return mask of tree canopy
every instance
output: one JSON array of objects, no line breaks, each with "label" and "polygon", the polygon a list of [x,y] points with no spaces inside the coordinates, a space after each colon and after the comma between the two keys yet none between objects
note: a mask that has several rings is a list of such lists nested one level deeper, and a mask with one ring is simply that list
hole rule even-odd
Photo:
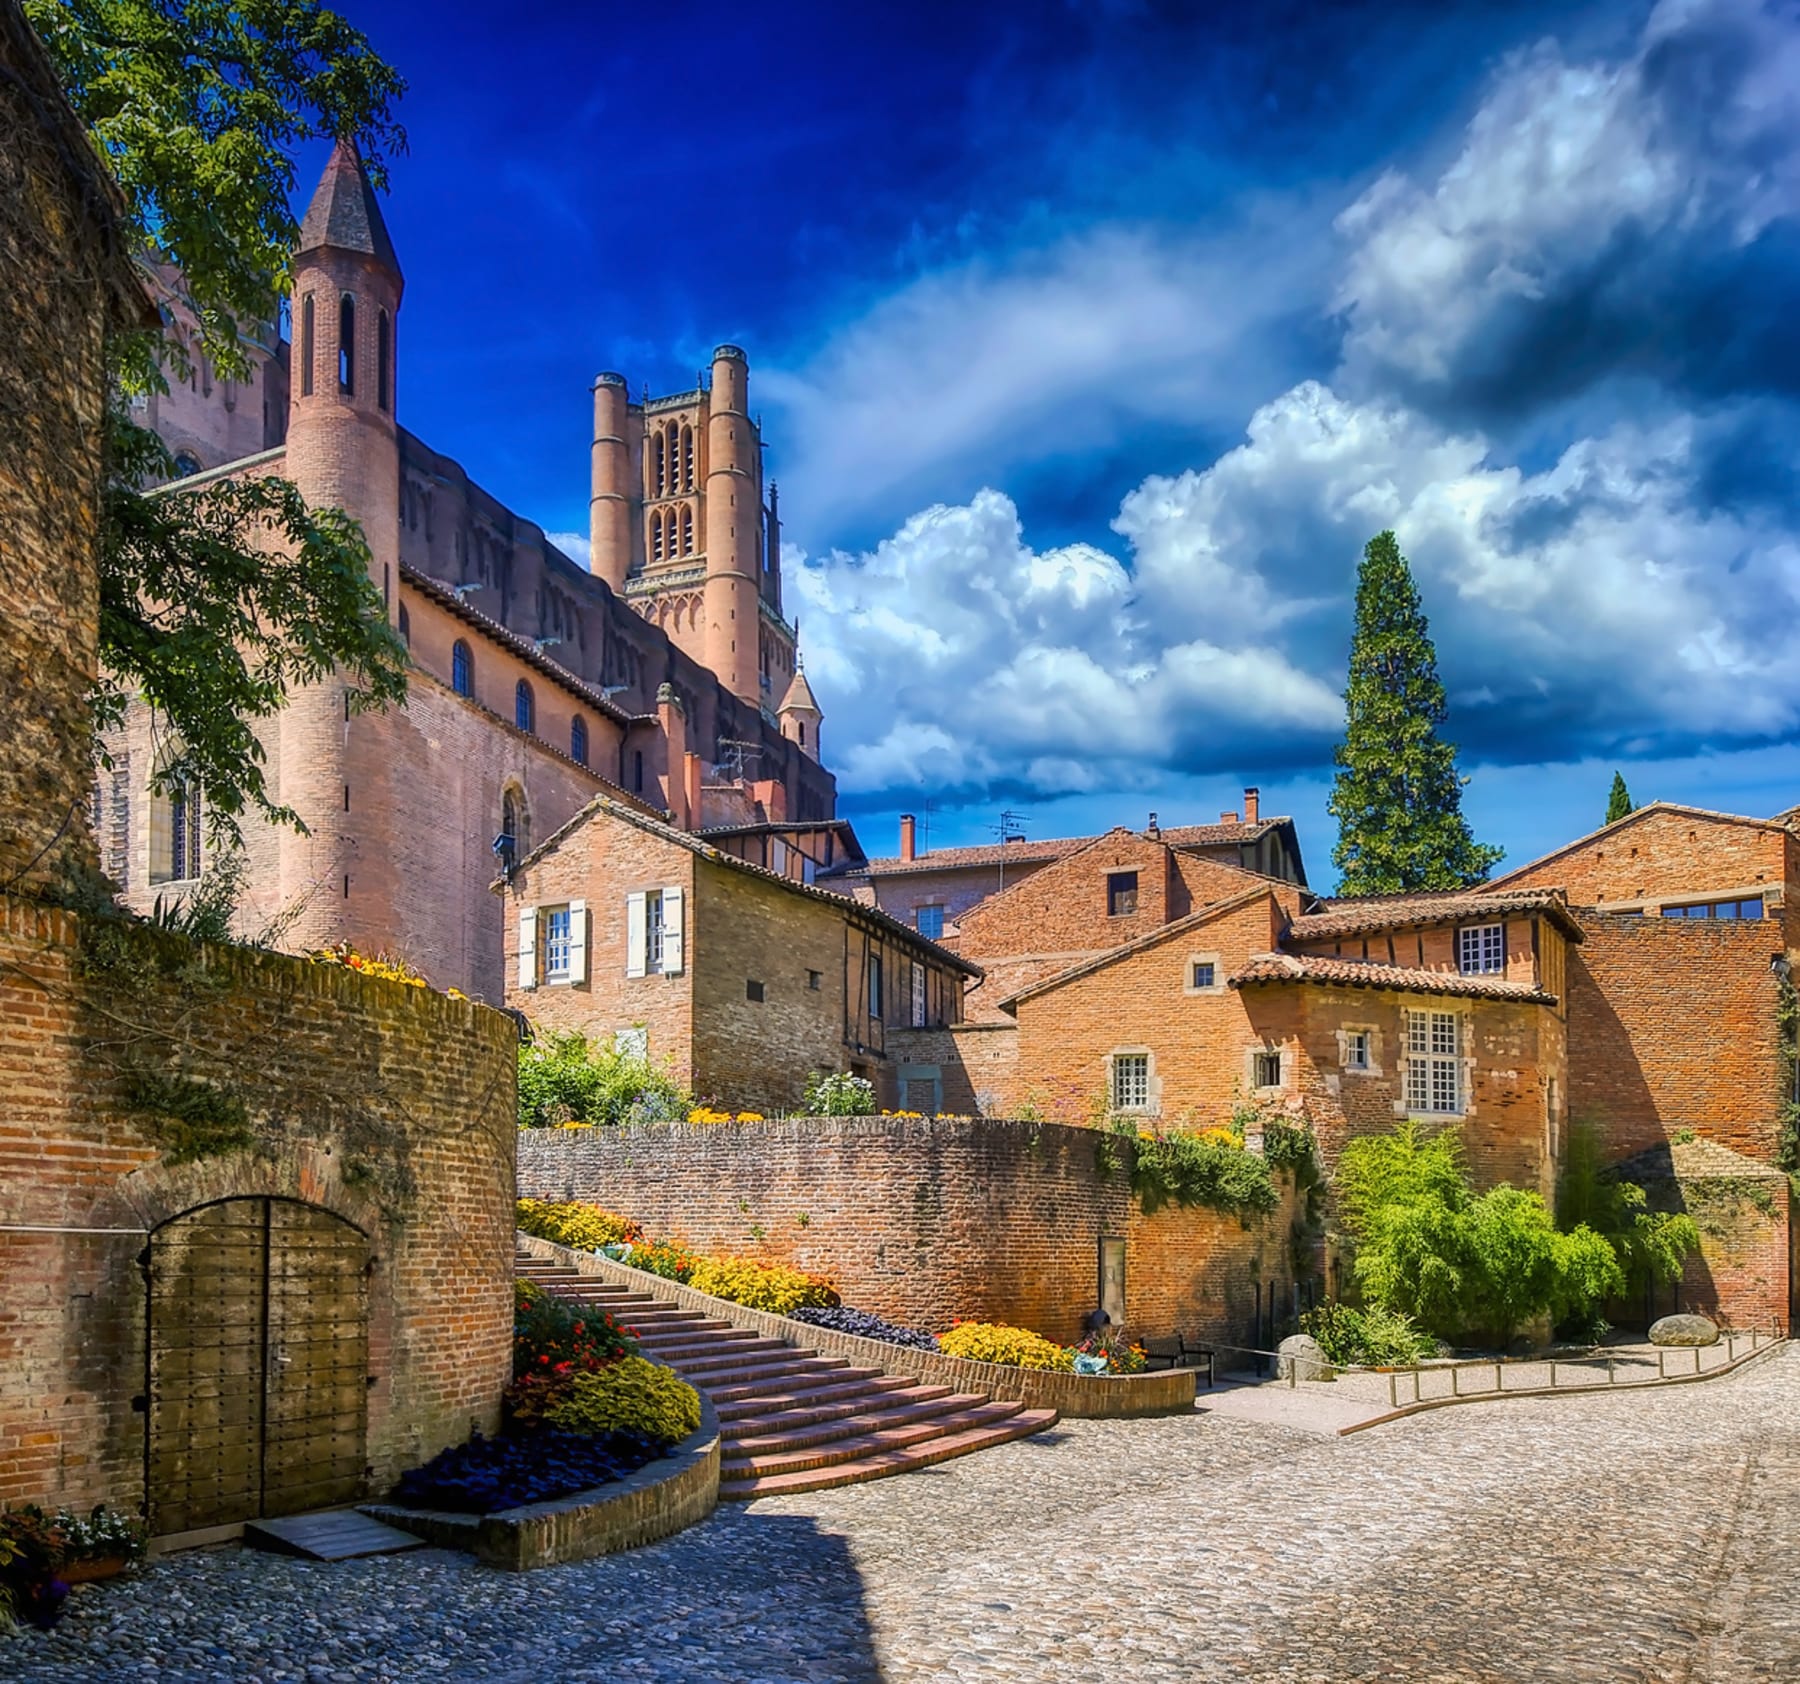
[{"label": "tree canopy", "polygon": [[1609,825],[1629,815],[1636,810],[1621,772],[1616,771],[1610,790],[1604,823]]},{"label": "tree canopy", "polygon": [[1346,700],[1346,735],[1335,756],[1338,772],[1327,805],[1340,824],[1333,856],[1345,896],[1465,888],[1483,880],[1503,851],[1476,842],[1460,809],[1462,780],[1457,771],[1455,747],[1437,734],[1446,717],[1446,699],[1428,626],[1411,572],[1391,530],[1370,539],[1359,570]]},{"label": "tree canopy", "polygon": [[234,835],[246,810],[297,825],[299,817],[270,793],[255,725],[277,713],[293,687],[340,673],[358,706],[386,705],[405,696],[406,651],[388,625],[359,526],[339,511],[309,509],[286,480],[238,476],[159,493],[175,467],[160,439],[131,419],[130,400],[183,377],[200,356],[224,379],[247,379],[256,342],[278,322],[299,228],[290,205],[296,144],[323,136],[353,137],[379,183],[387,156],[405,143],[391,110],[405,85],[355,28],[314,0],[25,0],[25,11],[57,64],[67,96],[125,192],[128,222],[167,297],[164,331],[121,334],[108,345],[116,398],[109,419],[101,544],[101,671],[96,723],[117,722],[133,694],[145,698],[167,747],[155,776],[163,786],[198,778],[216,834]]}]

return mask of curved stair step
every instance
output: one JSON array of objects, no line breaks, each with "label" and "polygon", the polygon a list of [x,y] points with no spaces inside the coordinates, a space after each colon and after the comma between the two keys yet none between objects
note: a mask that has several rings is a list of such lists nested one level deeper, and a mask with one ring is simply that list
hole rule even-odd
[{"label": "curved stair step", "polygon": [[802,1493],[858,1483],[928,1467],[971,1452],[1030,1436],[1054,1424],[1057,1418],[1054,1410],[1024,1411],[995,1425],[950,1433],[908,1449],[885,1451],[825,1467],[796,1472],[721,1479],[721,1500],[749,1500],[759,1497]]},{"label": "curved stair step", "polygon": [[[865,1392],[860,1395],[809,1407],[773,1410],[760,1414],[746,1414],[721,1425],[731,1438],[793,1430],[798,1430],[868,1412],[931,1404],[958,1395],[948,1386],[907,1386],[884,1392]],[[973,1394],[960,1394],[974,1401],[985,1401]]]},{"label": "curved stair step", "polygon": [[846,1381],[841,1374],[833,1374],[823,1384],[772,1391],[754,1388],[737,1400],[723,1399],[719,1393],[711,1393],[721,1425],[746,1416],[766,1415],[774,1411],[824,1403],[842,1402],[897,1391],[911,1384],[904,1376],[865,1377]]},{"label": "curved stair step", "polygon": [[640,1336],[638,1342],[645,1353],[656,1356],[658,1360],[673,1365],[685,1357],[723,1356],[757,1348],[762,1343],[752,1332],[722,1333],[711,1330],[683,1329]]},{"label": "curved stair step", "polygon": [[790,1370],[765,1373],[760,1376],[738,1376],[712,1375],[705,1377],[702,1387],[717,1404],[784,1394],[797,1389],[803,1389],[810,1381],[822,1386],[833,1382],[870,1381],[878,1377],[880,1370],[851,1368],[838,1358],[836,1367],[830,1360],[810,1359]]},{"label": "curved stair step", "polygon": [[822,1443],[745,1455],[738,1446],[722,1446],[721,1479],[752,1479],[820,1469],[890,1451],[910,1449],[957,1432],[991,1427],[1021,1412],[1021,1406],[1013,1403],[989,1403],[945,1417],[932,1418],[860,1433],[846,1433]]},{"label": "curved stair step", "polygon": [[658,1353],[659,1359],[687,1377],[694,1378],[717,1371],[752,1367],[765,1360],[780,1364],[810,1361],[816,1353],[803,1352],[782,1340],[758,1338],[739,1342],[721,1342],[680,1354]]},{"label": "curved stair step", "polygon": [[767,1426],[746,1434],[739,1430],[745,1423],[735,1423],[723,1434],[722,1455],[725,1459],[761,1461],[765,1456],[800,1451],[846,1438],[855,1438],[968,1414],[984,1407],[997,1407],[1016,1414],[1019,1405],[992,1405],[984,1395],[949,1393],[938,1399],[906,1402],[891,1408],[866,1408],[829,1419],[802,1424]]}]

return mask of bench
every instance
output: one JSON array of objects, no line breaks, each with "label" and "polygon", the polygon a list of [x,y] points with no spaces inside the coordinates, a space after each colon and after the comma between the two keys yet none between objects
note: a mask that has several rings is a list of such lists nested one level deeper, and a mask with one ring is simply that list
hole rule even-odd
[{"label": "bench", "polygon": [[1198,1344],[1182,1334],[1158,1338],[1148,1338],[1143,1342],[1146,1358],[1146,1370],[1153,1371],[1189,1368],[1204,1372],[1208,1390],[1214,1385],[1214,1354],[1211,1347]]}]

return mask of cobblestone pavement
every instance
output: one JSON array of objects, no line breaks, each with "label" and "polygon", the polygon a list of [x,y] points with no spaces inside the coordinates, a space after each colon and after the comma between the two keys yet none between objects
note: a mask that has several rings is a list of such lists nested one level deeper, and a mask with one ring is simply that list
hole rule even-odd
[{"label": "cobblestone pavement", "polygon": [[1519,1400],[1435,1412],[1341,1440],[1216,1415],[1131,1423],[1069,1423],[1043,1436],[887,1482],[730,1508],[670,1542],[622,1557],[512,1577],[437,1550],[330,1566],[224,1549],[165,1559],[132,1582],[84,1590],[58,1632],[0,1642],[0,1677],[52,1684],[478,1679],[523,1684],[653,1681],[852,1681],[1265,1680],[1294,1684],[1480,1684],[1546,1680],[1737,1684],[1800,1678],[1800,1602],[1791,1589],[1800,1550],[1800,1351],[1787,1351],[1720,1382],[1628,1395]]}]

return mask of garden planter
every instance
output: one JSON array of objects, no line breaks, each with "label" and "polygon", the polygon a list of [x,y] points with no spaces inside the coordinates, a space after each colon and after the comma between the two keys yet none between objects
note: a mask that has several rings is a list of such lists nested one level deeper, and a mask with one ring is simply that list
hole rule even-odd
[{"label": "garden planter", "polygon": [[56,1570],[55,1576],[70,1585],[109,1579],[121,1575],[129,1565],[128,1558],[122,1555],[86,1559],[67,1563]]}]

